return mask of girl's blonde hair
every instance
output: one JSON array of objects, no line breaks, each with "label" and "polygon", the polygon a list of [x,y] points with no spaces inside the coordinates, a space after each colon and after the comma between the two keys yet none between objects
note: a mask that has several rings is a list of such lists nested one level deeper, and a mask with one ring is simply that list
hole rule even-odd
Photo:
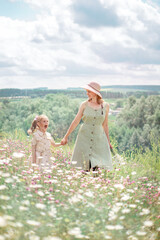
[{"label": "girl's blonde hair", "polygon": [[33,121],[30,128],[27,132],[29,133],[27,134],[33,134],[36,129],[39,129],[38,123],[41,122],[42,119],[47,118],[47,119],[49,118],[45,115],[38,115],[40,116],[36,116]]}]

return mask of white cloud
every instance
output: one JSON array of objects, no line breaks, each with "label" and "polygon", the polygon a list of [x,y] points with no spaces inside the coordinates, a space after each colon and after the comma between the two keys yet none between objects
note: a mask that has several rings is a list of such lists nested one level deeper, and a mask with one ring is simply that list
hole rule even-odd
[{"label": "white cloud", "polygon": [[[160,10],[157,5],[146,3],[140,0],[96,0],[91,12],[87,15],[91,18],[86,17],[92,2],[70,0],[24,0],[28,5],[36,10],[36,20],[29,21],[15,20],[5,17],[0,17],[0,27],[1,31],[0,40],[0,87],[34,87],[47,86],[51,88],[55,88],[77,86],[92,80],[96,80],[103,84],[158,84],[160,79],[160,72],[159,68],[160,60]],[[97,7],[97,16],[103,13],[103,17],[97,24],[93,19],[96,5]],[[105,11],[110,14],[110,18],[106,18]],[[109,20],[113,20],[116,24],[112,24]],[[82,17],[84,13],[84,20]]]}]

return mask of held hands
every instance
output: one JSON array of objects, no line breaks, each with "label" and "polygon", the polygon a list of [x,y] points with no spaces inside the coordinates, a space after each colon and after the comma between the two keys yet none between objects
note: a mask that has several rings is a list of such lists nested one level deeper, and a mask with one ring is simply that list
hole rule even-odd
[{"label": "held hands", "polygon": [[65,136],[61,141],[61,145],[63,145],[67,144],[68,140],[67,136],[66,138]]}]

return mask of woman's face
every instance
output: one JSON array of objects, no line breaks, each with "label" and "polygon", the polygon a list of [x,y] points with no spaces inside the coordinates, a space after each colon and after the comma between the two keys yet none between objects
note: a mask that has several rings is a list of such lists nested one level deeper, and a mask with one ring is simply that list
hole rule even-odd
[{"label": "woman's face", "polygon": [[93,91],[86,90],[87,94],[87,95],[89,99],[94,98],[98,95],[92,92]]},{"label": "woman's face", "polygon": [[48,128],[49,122],[48,118],[42,118],[38,125],[39,125],[40,130],[44,132],[46,132],[47,128]]}]

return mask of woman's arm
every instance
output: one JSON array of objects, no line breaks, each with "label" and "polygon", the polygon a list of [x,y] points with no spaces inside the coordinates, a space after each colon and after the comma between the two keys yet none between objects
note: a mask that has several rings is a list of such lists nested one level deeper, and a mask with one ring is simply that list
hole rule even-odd
[{"label": "woman's arm", "polygon": [[79,123],[83,115],[83,111],[84,111],[86,104],[86,102],[83,102],[80,107],[78,112],[76,116],[72,122],[67,132],[61,142],[62,145],[66,144],[68,141],[68,136],[72,133]]},{"label": "woman's arm", "polygon": [[103,125],[104,130],[107,137],[110,148],[112,148],[112,146],[110,142],[109,135],[108,121],[109,108],[109,104],[107,104],[106,108],[106,112],[105,119],[102,125]]}]

